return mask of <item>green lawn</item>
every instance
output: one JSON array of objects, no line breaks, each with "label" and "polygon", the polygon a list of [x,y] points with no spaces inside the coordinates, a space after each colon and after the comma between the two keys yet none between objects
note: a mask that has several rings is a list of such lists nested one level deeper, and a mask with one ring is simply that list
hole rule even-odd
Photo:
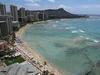
[{"label": "green lawn", "polygon": [[17,56],[17,57],[5,58],[5,63],[6,65],[10,65],[16,63],[21,63],[25,61],[21,56]]}]

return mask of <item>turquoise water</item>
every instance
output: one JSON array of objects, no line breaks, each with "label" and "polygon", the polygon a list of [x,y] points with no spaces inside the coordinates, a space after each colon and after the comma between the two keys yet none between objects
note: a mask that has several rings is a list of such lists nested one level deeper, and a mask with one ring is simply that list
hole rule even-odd
[{"label": "turquoise water", "polygon": [[40,53],[51,63],[55,65],[62,71],[63,71],[64,75],[84,75],[88,72],[91,71],[91,73],[86,75],[100,75],[99,70],[100,72],[100,41],[99,43],[100,37],[100,19],[98,18],[90,18],[88,19],[68,19],[54,20],[50,20],[45,22],[37,23],[39,24],[34,24],[25,32],[23,36],[24,36],[24,40],[26,41],[34,48]]}]

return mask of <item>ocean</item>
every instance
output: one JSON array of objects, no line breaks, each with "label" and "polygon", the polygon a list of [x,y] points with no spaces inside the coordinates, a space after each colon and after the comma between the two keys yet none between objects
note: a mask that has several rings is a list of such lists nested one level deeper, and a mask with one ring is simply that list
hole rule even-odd
[{"label": "ocean", "polygon": [[97,17],[90,17],[92,18],[88,18],[72,19],[64,19],[54,20],[50,20],[43,22],[35,24],[32,25],[23,35],[24,40],[29,43],[30,46],[35,49],[42,55],[51,63],[61,70],[64,74],[65,75],[100,75],[100,17],[96,18]]}]

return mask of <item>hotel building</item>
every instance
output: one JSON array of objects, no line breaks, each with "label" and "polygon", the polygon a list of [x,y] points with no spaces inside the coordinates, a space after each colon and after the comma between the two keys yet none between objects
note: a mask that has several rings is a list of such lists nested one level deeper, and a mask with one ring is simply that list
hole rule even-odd
[{"label": "hotel building", "polygon": [[0,34],[2,37],[6,37],[7,36],[13,32],[12,27],[12,17],[11,16],[7,16],[6,13],[6,6],[4,4],[0,4]]},{"label": "hotel building", "polygon": [[11,34],[13,33],[12,22],[12,17],[10,16],[5,16],[7,15],[3,16],[5,15],[0,15],[0,30],[1,34],[0,34],[2,37],[6,37]]},{"label": "hotel building", "polygon": [[18,21],[18,17],[17,6],[11,5],[10,7],[12,19],[13,29],[15,31],[19,29],[20,27],[20,25]]},{"label": "hotel building", "polygon": [[6,6],[5,5],[0,3],[0,15],[6,15]]},{"label": "hotel building", "polygon": [[17,6],[12,5],[10,6],[11,12],[12,17],[13,15],[13,21],[18,21],[18,17]]},{"label": "hotel building", "polygon": [[27,10],[25,11],[25,15],[27,18],[27,22],[33,22],[34,20],[34,15],[32,15],[32,11]]},{"label": "hotel building", "polygon": [[25,15],[25,8],[20,8],[18,11],[18,19],[22,27],[23,26],[26,24],[27,18]]}]

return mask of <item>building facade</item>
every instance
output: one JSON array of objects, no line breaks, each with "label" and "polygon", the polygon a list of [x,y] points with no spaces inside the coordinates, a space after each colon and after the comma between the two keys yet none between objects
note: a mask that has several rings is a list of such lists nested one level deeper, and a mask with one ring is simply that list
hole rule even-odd
[{"label": "building facade", "polygon": [[45,9],[44,11],[40,10],[38,11],[33,11],[34,19],[36,21],[41,21],[48,20],[48,13],[46,11],[45,13]]},{"label": "building facade", "polygon": [[18,15],[17,6],[11,5],[10,7],[12,19],[13,29],[14,31],[19,30],[20,26],[18,19]]},{"label": "building facade", "polygon": [[18,19],[21,25],[21,26],[25,25],[27,21],[27,17],[25,15],[25,8],[20,8],[18,11]]},{"label": "building facade", "polygon": [[1,17],[0,15],[0,32],[1,34],[0,35],[3,37],[5,37],[13,33],[12,22],[12,17],[10,16],[6,16],[2,15]]},{"label": "building facade", "polygon": [[6,6],[5,5],[0,3],[0,15],[6,15]]},{"label": "building facade", "polygon": [[34,14],[33,16],[32,11],[27,10],[25,11],[25,15],[27,18],[27,22],[33,22],[34,20]]},{"label": "building facade", "polygon": [[34,21],[39,21],[39,12],[35,11],[32,11],[32,15],[34,16]]},{"label": "building facade", "polygon": [[13,21],[18,21],[18,17],[17,6],[12,5],[10,6],[11,14],[12,18],[13,16]]},{"label": "building facade", "polygon": [[25,16],[25,8],[20,8],[18,12],[18,16],[22,18],[26,17]]}]

